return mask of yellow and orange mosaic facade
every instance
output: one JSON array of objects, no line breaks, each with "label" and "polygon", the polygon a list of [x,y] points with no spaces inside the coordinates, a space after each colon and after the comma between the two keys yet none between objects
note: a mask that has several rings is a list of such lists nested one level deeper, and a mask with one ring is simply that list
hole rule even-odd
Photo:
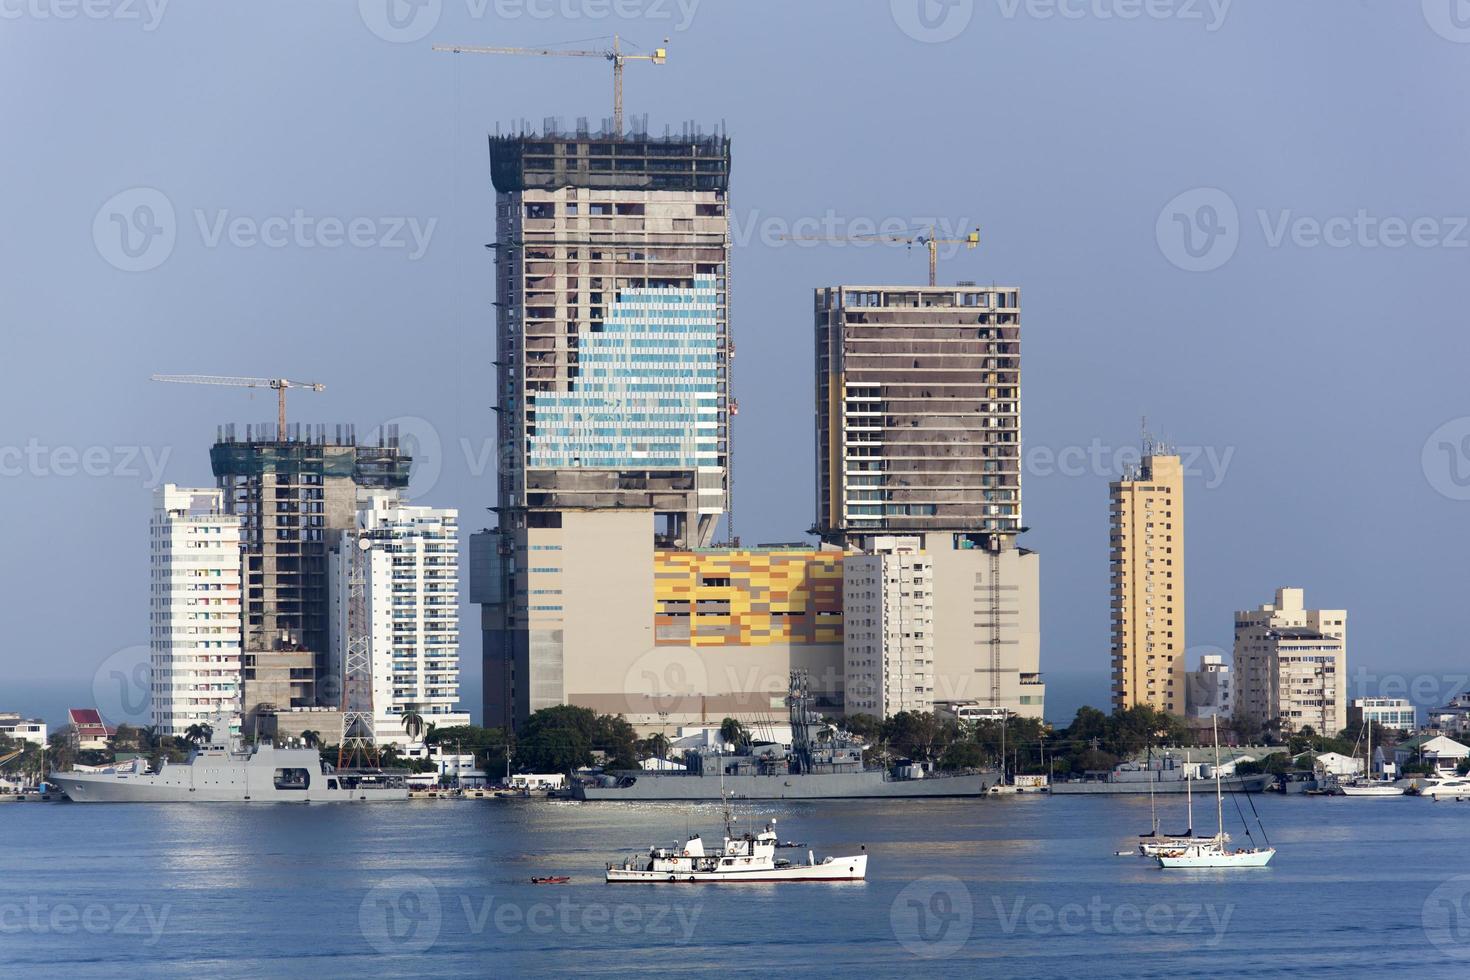
[{"label": "yellow and orange mosaic facade", "polygon": [[776,644],[840,644],[843,639],[842,613],[843,591],[842,553],[837,551],[802,550],[723,550],[706,552],[658,551],[654,552],[655,644],[661,646],[758,646]]}]

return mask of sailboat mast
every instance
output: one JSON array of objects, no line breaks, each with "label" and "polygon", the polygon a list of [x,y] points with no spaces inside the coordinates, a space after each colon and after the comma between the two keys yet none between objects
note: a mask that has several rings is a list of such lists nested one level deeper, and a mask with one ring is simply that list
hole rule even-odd
[{"label": "sailboat mast", "polygon": [[1220,761],[1218,735],[1218,716],[1212,716],[1214,741],[1215,768],[1214,766],[1217,797],[1217,839],[1223,847],[1224,840],[1223,821],[1223,801],[1220,776]]},{"label": "sailboat mast", "polygon": [[1192,770],[1190,766],[1188,749],[1186,747],[1186,763],[1185,772],[1187,803],[1187,827],[1188,833],[1192,838],[1193,834],[1192,784]]}]

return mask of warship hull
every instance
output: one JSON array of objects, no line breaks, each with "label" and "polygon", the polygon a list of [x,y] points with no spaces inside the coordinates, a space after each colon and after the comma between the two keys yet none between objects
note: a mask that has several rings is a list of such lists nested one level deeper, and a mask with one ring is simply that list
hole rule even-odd
[{"label": "warship hull", "polygon": [[999,780],[999,772],[927,776],[923,778],[895,779],[880,770],[862,772],[759,775],[725,775],[722,780],[719,774],[654,773],[629,774],[614,785],[589,785],[575,788],[575,798],[588,801],[721,801],[722,795],[735,800],[801,800],[968,797],[985,795]]}]

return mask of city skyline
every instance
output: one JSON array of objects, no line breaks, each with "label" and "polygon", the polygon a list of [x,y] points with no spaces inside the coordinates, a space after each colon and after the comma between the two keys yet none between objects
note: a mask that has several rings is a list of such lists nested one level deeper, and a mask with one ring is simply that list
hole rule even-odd
[{"label": "city skyline", "polygon": [[[1195,647],[1230,647],[1230,615],[1285,580],[1355,615],[1353,669],[1450,675],[1459,658],[1446,623],[1462,585],[1460,404],[1451,367],[1464,354],[1445,287],[1460,253],[1446,248],[1314,247],[1291,231],[1271,245],[1278,220],[1372,211],[1378,218],[1453,214],[1465,181],[1440,162],[1457,158],[1461,141],[1410,109],[1401,122],[1372,82],[1328,73],[1349,94],[1326,109],[1357,105],[1349,132],[1368,122],[1420,151],[1402,162],[1327,137],[1288,166],[1243,150],[1206,158],[1246,129],[1203,92],[1182,100],[1137,84],[1084,96],[1033,69],[1015,106],[976,108],[984,122],[1019,127],[1031,167],[986,156],[979,167],[856,153],[841,171],[816,178],[788,164],[821,158],[823,144],[789,118],[755,114],[719,89],[739,66],[713,39],[750,31],[711,4],[671,45],[670,65],[629,79],[630,108],[652,123],[724,118],[737,145],[733,337],[740,349],[734,474],[737,532],[745,542],[801,539],[812,495],[786,491],[786,475],[810,487],[805,416],[810,409],[809,365],[783,351],[806,325],[812,287],[827,281],[923,282],[923,259],[902,249],[784,246],[769,236],[773,221],[906,222],[943,214],[954,227],[982,226],[980,251],[941,258],[941,281],[1015,282],[1028,296],[1024,544],[1044,554],[1042,671],[1096,674],[1095,705],[1107,698],[1106,491],[1145,411],[1185,447],[1190,638]],[[17,223],[42,228],[42,251],[8,252],[10,268],[33,269],[36,254],[56,254],[87,288],[45,291],[46,274],[18,289],[16,317],[49,329],[17,332],[19,356],[43,363],[68,356],[79,337],[97,354],[76,368],[107,410],[41,411],[56,398],[25,377],[4,393],[22,473],[5,481],[22,511],[87,514],[113,582],[95,622],[80,622],[47,664],[18,663],[18,679],[93,678],[117,651],[145,643],[147,484],[210,485],[205,447],[217,422],[266,420],[272,406],[234,393],[148,388],[151,371],[194,370],[321,377],[329,393],[297,411],[302,420],[423,421],[414,437],[439,446],[416,477],[429,502],[459,509],[466,532],[486,523],[494,461],[488,387],[492,280],[479,253],[493,226],[482,135],[521,114],[604,115],[601,73],[487,59],[435,60],[415,45],[390,45],[358,24],[300,12],[307,33],[341,31],[362,65],[390,65],[429,119],[407,123],[428,145],[421,154],[389,147],[395,173],[329,187],[320,173],[249,177],[268,162],[248,154],[242,170],[200,148],[221,169],[208,179],[164,165],[145,144],[127,142],[107,168],[79,165],[76,200],[63,204],[57,185],[43,181],[35,196],[65,219],[42,221],[32,202],[10,201]],[[1177,43],[1178,54],[1152,48],[1155,70],[1246,60],[1266,84],[1321,84],[1327,54],[1309,14],[1278,11],[1279,34],[1319,57],[1299,69],[1269,60],[1258,34],[1193,31],[1182,23],[1060,24],[985,21],[950,46],[917,43],[880,12],[826,24],[842,41],[907,62],[985,52],[978,74],[1011,70],[1003,30],[1035,38],[1090,67],[1089,42]],[[408,249],[276,249],[209,237],[222,211],[259,222],[300,208],[320,217],[440,218],[421,260]],[[98,252],[91,221],[113,195],[132,187],[157,188],[174,209],[178,242],[157,269],[126,273]],[[1189,272],[1161,250],[1156,221],[1189,188],[1220,188],[1238,210],[1239,249],[1215,271]],[[1181,151],[1168,168],[1147,163],[1148,138],[1110,142],[1111,165],[1143,175],[1092,200],[1073,155],[1097,118],[1127,126],[1135,97],[1203,147]],[[1434,93],[1462,49],[1439,38],[1415,15],[1336,11],[1332,20],[1350,49],[1373,40],[1423,54],[1406,76],[1411,90]],[[1366,521],[1384,487],[1413,504],[1384,545],[1415,572],[1387,583],[1347,549],[1345,528]],[[857,80],[828,139],[855,150],[872,113],[902,113],[900,98]],[[54,613],[49,597],[9,570],[10,636],[33,649],[44,640],[18,609]],[[1406,366],[1415,376],[1392,414],[1333,388],[1402,383]],[[37,528],[20,527],[13,548],[19,566],[58,571]],[[327,131],[366,160],[368,116],[347,111]],[[404,323],[429,324],[420,340],[450,365],[380,355],[403,347]],[[1141,307],[1100,322],[1092,304],[1120,281]],[[1288,140],[1294,111],[1271,106],[1249,127]],[[1438,614],[1403,631],[1387,614],[1412,596]],[[1374,353],[1382,323],[1400,323],[1401,360],[1386,363]],[[140,329],[91,334],[85,326],[104,320],[162,331],[143,345],[118,343]],[[104,449],[103,476],[67,476],[91,448]],[[1332,153],[1356,153],[1354,180],[1333,179]],[[445,21],[430,40],[455,40],[482,25]],[[516,43],[536,42],[540,23],[501,24]],[[1250,320],[1222,312],[1247,293],[1262,303]],[[168,46],[194,26],[180,16],[153,39]],[[338,351],[362,323],[372,356]],[[41,165],[48,151],[24,147],[6,169]],[[242,353],[230,334],[250,329],[264,353]],[[1360,292],[1316,287],[1328,281],[1386,281]],[[877,179],[907,166],[932,187]],[[801,451],[756,455],[781,434]],[[1059,140],[1034,134],[1044,104]],[[528,76],[545,89],[532,99],[509,82]],[[108,133],[111,126],[80,102],[76,113]],[[301,262],[322,276],[308,286],[293,279]],[[126,36],[117,47],[141,54],[149,38]],[[749,84],[792,84],[791,68]],[[470,655],[463,690],[479,688]],[[115,52],[87,50],[104,67]]]}]

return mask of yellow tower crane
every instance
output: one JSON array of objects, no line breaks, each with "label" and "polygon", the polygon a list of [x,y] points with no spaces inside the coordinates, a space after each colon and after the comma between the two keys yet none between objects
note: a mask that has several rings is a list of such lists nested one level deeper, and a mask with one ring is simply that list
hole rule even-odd
[{"label": "yellow tower crane", "polygon": [[154,374],[150,380],[161,382],[256,388],[268,388],[276,390],[278,394],[278,439],[285,441],[287,419],[286,406],[287,390],[295,388],[318,392],[325,391],[325,385],[320,383],[307,383],[281,379],[187,375],[166,375]]},{"label": "yellow tower crane", "polygon": [[942,239],[937,237],[932,225],[927,235],[911,236],[889,235],[780,235],[781,240],[805,242],[879,242],[909,245],[923,245],[927,247],[929,262],[929,283],[930,287],[937,286],[938,250],[941,245],[964,245],[968,250],[979,246],[979,228],[974,230],[961,239]]},{"label": "yellow tower crane", "polygon": [[[623,75],[625,63],[629,61],[647,61],[655,65],[664,65],[667,59],[667,47],[658,47],[650,54],[634,55],[622,51],[620,35],[613,34],[611,48],[594,50],[548,49],[451,45],[434,45],[433,51],[456,53],[495,54],[534,56],[587,57],[600,58],[611,62],[613,67],[614,106],[613,123],[616,134],[622,137],[624,120]],[[663,44],[669,44],[666,37]]]}]

